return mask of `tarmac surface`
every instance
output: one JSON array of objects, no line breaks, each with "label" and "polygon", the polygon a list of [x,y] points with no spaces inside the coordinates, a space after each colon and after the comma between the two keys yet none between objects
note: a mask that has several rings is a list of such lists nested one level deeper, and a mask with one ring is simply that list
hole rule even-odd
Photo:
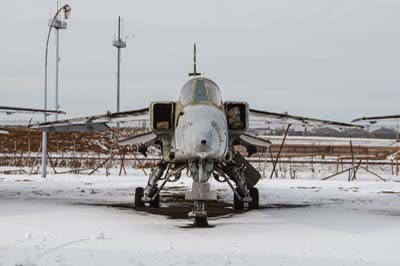
[{"label": "tarmac surface", "polygon": [[[158,208],[146,206],[144,207],[135,207],[133,203],[128,203],[124,202],[120,203],[101,202],[93,203],[77,203],[80,205],[100,206],[120,209],[123,210],[132,210],[143,214],[160,215],[170,219],[190,219],[187,214],[193,209],[193,203],[189,201],[184,201],[184,194],[185,188],[179,187],[167,187],[169,188],[161,192],[160,196],[161,206]],[[234,210],[232,203],[230,203],[220,199],[221,200],[207,201],[207,210],[208,218],[212,219],[223,218],[227,218],[245,213],[251,210],[246,208],[241,211]],[[294,208],[308,207],[312,205],[310,204],[270,203],[272,204],[260,204],[259,209],[271,209]]]}]

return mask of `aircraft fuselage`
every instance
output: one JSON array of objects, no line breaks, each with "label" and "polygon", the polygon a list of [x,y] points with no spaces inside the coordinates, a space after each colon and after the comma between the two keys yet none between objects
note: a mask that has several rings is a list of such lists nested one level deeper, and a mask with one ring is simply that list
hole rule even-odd
[{"label": "aircraft fuselage", "polygon": [[177,124],[174,135],[175,151],[176,160],[205,160],[222,161],[224,158],[228,150],[228,127],[225,114],[221,109],[213,105],[199,104],[185,106],[182,111],[178,116]]}]

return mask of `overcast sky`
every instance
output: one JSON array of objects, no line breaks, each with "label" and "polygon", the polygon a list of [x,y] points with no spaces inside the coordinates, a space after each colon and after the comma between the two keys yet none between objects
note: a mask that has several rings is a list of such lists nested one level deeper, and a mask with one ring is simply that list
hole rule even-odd
[{"label": "overcast sky", "polygon": [[[400,97],[400,5],[399,0],[305,0],[253,1],[229,0],[177,1],[169,0],[149,1],[117,0],[113,1],[72,0],[63,2],[70,4],[72,11],[67,30],[61,32],[60,95],[61,109],[69,113],[67,117],[103,113],[107,110],[116,111],[116,49],[110,44],[115,33],[118,14],[124,18],[124,35],[135,35],[134,39],[128,40],[128,47],[122,51],[121,109],[126,110],[147,107],[152,100],[175,100],[192,67],[192,46],[195,41],[198,46],[198,69],[219,84],[224,100],[246,100],[252,108],[346,121],[358,116],[400,113],[398,102]],[[0,31],[1,35],[0,72],[1,105],[16,105],[42,108],[43,104],[44,60],[45,44],[50,8],[55,12],[56,0],[1,0],[0,5]],[[51,39],[49,55],[49,107],[54,108],[54,84],[55,42]]]}]

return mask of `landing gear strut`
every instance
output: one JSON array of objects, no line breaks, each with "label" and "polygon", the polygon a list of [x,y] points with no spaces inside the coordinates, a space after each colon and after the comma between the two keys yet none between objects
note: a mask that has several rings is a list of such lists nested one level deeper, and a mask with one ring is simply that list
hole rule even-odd
[{"label": "landing gear strut", "polygon": [[[253,186],[249,188],[247,183],[243,174],[239,169],[234,166],[232,166],[229,171],[230,175],[230,179],[225,176],[222,180],[217,172],[214,174],[214,178],[219,182],[226,182],[233,191],[233,209],[236,211],[241,211],[245,208],[245,203],[247,203],[249,209],[259,209],[259,194],[258,189]],[[233,184],[233,182],[236,186],[236,189]]]},{"label": "landing gear strut", "polygon": [[160,206],[160,195],[158,192],[157,195],[155,197],[154,196],[150,202],[150,207],[157,208],[161,207]]},{"label": "landing gear strut", "polygon": [[[165,186],[167,182],[175,182],[179,180],[181,176],[181,171],[185,168],[185,164],[175,165],[171,168],[171,164],[161,161],[157,168],[152,169],[147,184],[145,188],[140,187],[136,188],[135,195],[135,207],[144,207],[145,203],[149,203],[150,207],[156,208],[160,207],[160,194],[161,189]],[[158,182],[162,180],[163,181],[159,186]],[[172,176],[176,177],[172,180],[170,179]]]},{"label": "landing gear strut", "polygon": [[240,211],[244,209],[244,203],[242,199],[238,197],[238,193],[240,195],[237,189],[235,189],[236,191],[236,193],[234,193],[234,202],[233,200],[234,206],[234,210]]},{"label": "landing gear strut", "polygon": [[162,177],[167,167],[167,163],[163,162],[161,162],[158,166],[157,168],[152,169],[148,181],[146,188],[138,187],[135,191],[135,206],[138,207],[144,207],[146,202],[150,204],[150,207],[154,207],[156,208],[160,207],[160,199],[158,186],[158,182]]},{"label": "landing gear strut", "polygon": [[236,187],[234,190],[234,210],[240,211],[244,209],[244,204],[248,202],[249,209],[259,209],[259,198],[258,189],[254,187],[249,188],[243,173],[241,170],[234,166],[231,170],[231,178],[236,185]]}]

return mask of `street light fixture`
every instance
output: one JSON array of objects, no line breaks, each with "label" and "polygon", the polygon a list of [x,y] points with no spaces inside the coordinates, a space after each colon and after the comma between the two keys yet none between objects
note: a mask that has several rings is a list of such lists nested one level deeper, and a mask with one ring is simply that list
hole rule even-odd
[{"label": "street light fixture", "polygon": [[64,15],[65,19],[68,19],[70,15],[71,9],[71,8],[68,4],[64,6]]},{"label": "street light fixture", "polygon": [[[71,7],[67,4],[58,9],[51,21],[47,37],[45,56],[45,71],[44,92],[44,111],[45,109],[44,118],[44,122],[47,122],[47,112],[46,114],[47,106],[47,75],[48,55],[48,48],[51,31],[54,26],[55,21],[56,22],[58,16],[62,11],[64,14],[65,19],[68,19],[70,15],[71,9]],[[42,177],[46,177],[47,159],[47,132],[43,130],[42,135]]]}]

